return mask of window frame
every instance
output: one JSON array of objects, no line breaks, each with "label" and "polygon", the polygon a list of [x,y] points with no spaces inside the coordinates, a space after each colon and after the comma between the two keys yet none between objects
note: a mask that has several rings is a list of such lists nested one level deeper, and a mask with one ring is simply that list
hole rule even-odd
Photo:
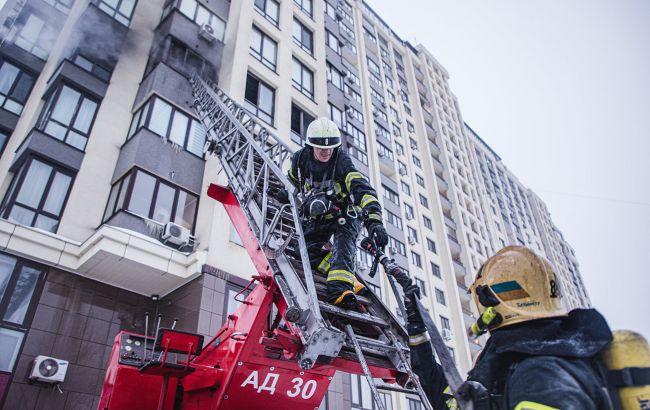
[{"label": "window frame", "polygon": [[[311,18],[313,18],[313,0],[293,0],[294,4],[302,11]],[[309,8],[308,9],[304,7],[304,3],[308,3],[309,4]]]},{"label": "window frame", "polygon": [[[183,226],[181,222],[176,222],[178,210],[180,193],[184,192],[187,197],[194,197],[196,200],[196,204],[191,228],[184,227],[189,230],[192,235],[195,231],[200,199],[200,196],[169,181],[158,176],[139,167],[136,166],[131,168],[112,185],[103,216],[103,223],[108,223],[114,216],[123,211],[161,224],[165,224],[154,219],[154,214],[158,200],[158,195],[161,182],[174,189],[174,198],[170,214],[169,221],[178,225]],[[141,215],[129,209],[133,196],[136,179],[139,171],[151,177],[156,181],[151,195],[148,213],[147,215]],[[112,212],[108,209],[112,202]],[[112,195],[117,186],[116,195]],[[125,187],[124,182],[128,177],[128,180]]]},{"label": "window frame", "polygon": [[[249,71],[247,74],[245,85],[244,100],[243,106],[252,114],[258,118],[262,121],[274,127],[275,113],[275,106],[276,104],[275,99],[276,93],[276,89],[271,87],[270,85],[262,80],[258,77],[253,74]],[[266,112],[259,107],[261,85],[266,88],[271,92],[272,98],[272,102],[271,113]],[[246,98],[246,89],[248,86],[248,79],[250,78],[257,81],[257,101],[253,102]],[[268,121],[264,118],[259,115],[260,112],[270,117],[270,121]],[[255,111],[248,108],[246,103],[248,103],[250,107],[254,107]]]},{"label": "window frame", "polygon": [[[298,19],[294,17],[294,24],[292,30],[292,39],[294,44],[295,44],[312,56],[314,52],[314,33],[303,23]],[[300,38],[296,38],[296,27],[299,27],[300,31]],[[308,34],[309,44],[304,43],[306,33]]]},{"label": "window frame", "polygon": [[436,298],[437,303],[438,303],[444,306],[447,306],[446,301],[446,297],[444,291],[436,287],[434,287],[434,290]]},{"label": "window frame", "polygon": [[[251,31],[254,32],[258,32],[260,36],[260,49],[259,51],[254,48],[252,42],[253,37],[251,35],[251,44],[249,44],[249,52],[253,57],[259,61],[265,66],[270,69],[275,73],[277,69],[277,60],[278,42],[276,41],[260,28],[253,23]],[[275,46],[274,55],[274,61],[269,60],[264,56],[264,52],[267,44],[266,41],[271,42]]]},{"label": "window frame", "polygon": [[[135,10],[138,4],[138,0],[133,0],[133,6],[130,11],[130,15],[127,16],[120,11],[121,7],[124,2],[130,0],[115,0],[119,3],[114,8],[103,0],[99,0],[97,7],[99,9],[117,21],[124,26],[129,27],[132,18]],[[116,17],[118,15],[126,20],[126,22],[121,20]],[[109,10],[101,7],[103,3]]]},{"label": "window frame", "polygon": [[[65,82],[60,82],[57,87],[43,107],[37,128],[45,134],[66,144],[77,150],[84,152],[94,125],[101,103],[101,101],[88,93]],[[77,102],[72,116],[68,125],[61,123],[57,120],[51,118],[53,113],[56,108],[64,88],[68,88],[73,91],[80,94],[81,98]],[[73,128],[84,100],[88,100],[95,103],[95,109],[91,120],[89,124],[87,134],[82,133]],[[47,132],[46,127],[51,120],[60,126],[65,127],[65,137],[61,139]],[[85,138],[85,142],[83,148],[76,147],[68,142],[71,130]]]},{"label": "window frame", "polygon": [[[258,0],[255,0],[254,1],[254,9],[258,11],[262,16],[273,24],[277,27],[279,27],[280,11],[280,3],[275,0],[260,0],[259,1],[264,3],[264,8],[262,9],[258,4]],[[276,5],[277,14],[274,18],[268,11],[268,3],[271,2]]]},{"label": "window frame", "polygon": [[[3,57],[0,57],[0,71],[5,64],[6,64],[18,70],[16,77],[13,81],[6,94],[0,93],[0,96],[4,98],[4,100],[0,106],[3,109],[15,115],[21,116],[25,104],[30,96],[37,78],[31,71],[24,69],[21,65]],[[32,78],[31,84],[28,88],[24,101],[20,101],[12,97],[18,86],[25,76]],[[8,100],[20,106],[19,113],[5,107]]]},{"label": "window frame", "polygon": [[[315,96],[314,85],[315,87],[315,75],[314,71],[310,69],[307,65],[294,56],[292,60],[292,74],[291,78],[293,87],[312,100],[314,100]],[[300,81],[294,78],[294,70],[297,64],[300,71]],[[309,86],[311,90],[304,85],[306,77],[309,82]],[[305,74],[309,74],[306,76]]]},{"label": "window frame", "polygon": [[422,259],[421,255],[413,251],[411,251],[411,262],[416,266],[419,268],[422,268]]},{"label": "window frame", "polygon": [[[30,155],[25,161],[18,172],[14,177],[8,190],[2,205],[2,211],[3,218],[11,221],[9,217],[13,208],[17,203],[21,208],[25,208],[35,213],[30,224],[25,226],[35,227],[36,219],[41,215],[56,220],[57,224],[55,230],[50,232],[56,233],[58,229],[77,174],[69,169],[48,161],[38,156]],[[36,209],[31,206],[17,202],[17,198],[25,181],[29,170],[34,160],[52,168],[43,192],[39,199]],[[70,177],[70,181],[65,195],[62,202],[59,215],[55,215],[43,209],[47,201],[49,193],[57,173]]]},{"label": "window frame", "polygon": [[432,272],[432,273],[434,276],[439,278],[442,279],[442,274],[439,265],[432,261],[430,261],[430,265]]},{"label": "window frame", "polygon": [[[291,106],[291,113],[290,126],[291,140],[301,146],[306,137],[306,133],[308,125],[316,118],[308,112],[292,101]],[[300,133],[298,136],[293,128],[294,124],[294,120],[293,115],[295,110],[299,111],[300,119],[299,119],[301,127]]]}]

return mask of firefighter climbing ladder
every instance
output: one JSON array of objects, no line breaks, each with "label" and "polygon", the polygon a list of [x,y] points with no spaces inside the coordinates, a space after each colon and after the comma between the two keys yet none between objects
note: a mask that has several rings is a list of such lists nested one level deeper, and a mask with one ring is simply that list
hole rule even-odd
[{"label": "firefighter climbing ladder", "polygon": [[[195,108],[207,132],[207,151],[218,156],[229,181],[229,188],[237,200],[260,246],[264,252],[274,279],[287,305],[284,318],[288,326],[299,335],[304,347],[298,359],[301,369],[311,369],[319,358],[341,358],[359,362],[370,385],[375,401],[380,409],[384,408],[367,363],[394,368],[413,377],[409,362],[408,337],[403,328],[385,305],[372,293],[364,297],[358,297],[366,312],[362,313],[338,308],[321,300],[326,288],[325,277],[311,270],[295,198],[289,195],[290,204],[282,205],[273,199],[271,193],[284,189],[291,192],[295,189],[281,170],[292,154],[290,148],[218,88],[194,75],[192,82]],[[431,409],[417,380],[412,378],[414,389],[391,389],[419,395],[426,409]],[[258,270],[266,268],[257,266]]]}]

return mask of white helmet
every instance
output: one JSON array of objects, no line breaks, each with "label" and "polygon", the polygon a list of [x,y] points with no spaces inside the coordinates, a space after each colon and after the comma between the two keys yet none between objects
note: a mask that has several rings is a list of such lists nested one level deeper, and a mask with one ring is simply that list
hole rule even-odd
[{"label": "white helmet", "polygon": [[337,124],[325,117],[320,117],[310,123],[307,129],[307,135],[305,144],[313,147],[326,149],[331,148],[335,148],[341,145],[341,134],[338,128]]}]

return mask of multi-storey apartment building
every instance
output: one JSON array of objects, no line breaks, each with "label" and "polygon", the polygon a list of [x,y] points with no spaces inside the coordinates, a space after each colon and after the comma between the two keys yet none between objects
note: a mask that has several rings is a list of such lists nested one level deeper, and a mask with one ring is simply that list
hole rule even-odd
[{"label": "multi-storey apartment building", "polygon": [[528,246],[551,261],[562,280],[564,300],[568,308],[588,307],[590,303],[578,268],[578,264],[574,251],[566,241],[561,233],[553,223],[545,203],[531,190],[525,187],[518,179],[503,163],[500,158],[480,137],[473,129],[465,124],[465,129],[473,148],[481,180],[479,185],[483,191],[486,211],[485,219],[489,225],[488,231],[491,245],[495,249],[511,244]]},{"label": "multi-storey apartment building", "polygon": [[[326,116],[338,123],[344,134],[344,147],[380,193],[393,257],[414,276],[461,372],[467,372],[480,345],[467,339],[465,329],[474,320],[467,287],[480,264],[494,249],[519,239],[545,253],[572,278],[574,297],[586,299],[572,250],[554,227],[543,202],[509,175],[500,186],[528,204],[521,211],[537,222],[491,217],[491,207],[506,214],[498,198],[485,189],[487,163],[498,158],[472,133],[467,131],[445,70],[425,48],[404,42],[367,4],[357,0],[251,0],[236,2],[216,0],[8,0],[0,12],[2,42],[0,48],[0,310],[0,399],[6,408],[89,408],[96,405],[113,336],[121,329],[143,332],[144,312],[161,312],[166,320],[179,319],[178,328],[212,336],[237,304],[233,297],[247,285],[254,269],[222,206],[206,196],[209,183],[227,183],[216,158],[203,156],[206,134],[193,110],[189,78],[194,72],[214,82],[296,149],[302,144],[307,125],[315,117]],[[360,377],[338,374],[321,408],[373,408],[367,386]],[[49,355],[71,362],[61,393],[26,381],[35,355]],[[393,310],[397,301],[379,274],[368,282]],[[386,395],[390,408],[409,408],[417,405],[411,398]],[[369,256],[359,252],[359,271],[363,276]]]}]

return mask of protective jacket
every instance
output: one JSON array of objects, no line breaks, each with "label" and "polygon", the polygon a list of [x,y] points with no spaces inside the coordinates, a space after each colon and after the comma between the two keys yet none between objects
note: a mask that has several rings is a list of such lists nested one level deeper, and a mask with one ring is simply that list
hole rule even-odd
[{"label": "protective jacket", "polygon": [[355,167],[349,155],[340,149],[336,149],[332,157],[326,164],[314,159],[311,147],[307,146],[294,153],[288,175],[291,182],[304,193],[314,190],[332,190],[334,195],[333,200],[339,209],[346,213],[348,205],[356,206],[366,213],[369,221],[375,220],[381,222],[381,207],[378,201],[376,192],[365,177]]},{"label": "protective jacket", "polygon": [[[488,389],[489,397],[474,403],[477,410],[487,409],[547,410],[552,409],[612,409],[606,387],[604,368],[597,356],[612,341],[612,334],[605,320],[595,309],[578,309],[570,312],[567,317],[535,320],[494,330],[467,379],[479,382]],[[431,392],[430,399],[436,400],[442,391],[440,381],[431,378],[436,376],[435,372],[428,370],[419,374],[425,385],[437,386],[437,391]],[[416,345],[415,349],[425,349],[428,343],[421,347]],[[424,361],[423,351],[416,353]],[[429,356],[429,363],[433,362],[433,356]]]},{"label": "protective jacket", "polygon": [[[364,176],[355,167],[350,157],[340,149],[336,149],[328,162],[323,163],[314,159],[312,148],[308,146],[298,151],[293,155],[288,175],[291,182],[304,194],[316,192],[332,192],[332,201],[338,210],[338,214],[330,213],[315,218],[308,218],[303,221],[304,235],[312,268],[327,275],[328,284],[333,287],[333,293],[340,293],[337,286],[344,290],[348,286],[352,286],[356,283],[355,272],[356,240],[361,228],[361,223],[364,219],[367,227],[374,222],[382,223],[381,208],[375,191]],[[335,245],[329,251],[328,246],[331,236]]]}]

